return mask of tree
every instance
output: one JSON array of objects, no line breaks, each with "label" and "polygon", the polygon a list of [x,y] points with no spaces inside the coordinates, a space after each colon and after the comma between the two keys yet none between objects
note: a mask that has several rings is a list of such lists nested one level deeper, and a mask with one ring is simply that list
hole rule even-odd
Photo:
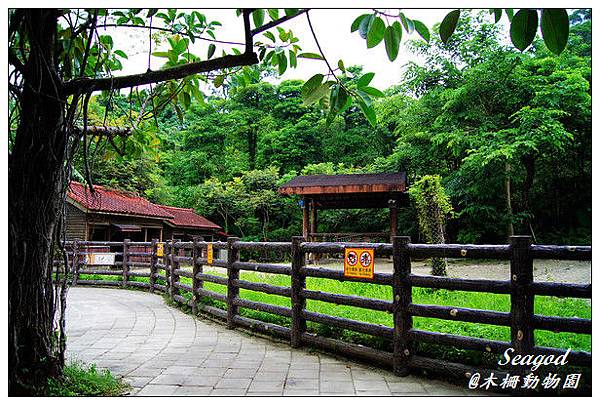
[{"label": "tree", "polygon": [[[186,104],[197,89],[194,82],[200,73],[255,64],[259,61],[253,49],[253,37],[268,28],[251,30],[251,10],[242,11],[245,30],[244,52],[201,60],[186,52],[187,42],[177,35],[170,37],[171,53],[168,57],[170,65],[160,70],[124,76],[112,76],[124,54],[121,50],[113,50],[111,36],[98,36],[97,29],[108,16],[119,25],[145,26],[146,20],[139,16],[141,10],[108,13],[104,10],[65,11],[51,9],[11,10],[9,26],[9,57],[11,68],[9,80],[14,107],[10,119],[18,124],[16,130],[10,137],[9,176],[9,304],[9,393],[14,395],[44,392],[48,376],[60,375],[64,361],[64,339],[58,346],[54,344],[53,319],[56,310],[51,275],[53,249],[56,241],[60,240],[62,208],[73,157],[82,140],[81,133],[76,129],[77,123],[83,121],[83,135],[87,130],[87,108],[92,93],[98,91],[112,92],[125,88],[181,80],[176,87],[189,90],[173,94]],[[188,13],[160,13],[151,9],[145,18],[161,18],[171,33],[181,24],[189,38],[199,39],[206,33],[213,38],[215,25],[196,11]],[[159,87],[151,97],[159,101],[173,86]],[[271,22],[269,28],[296,16],[297,10]]]},{"label": "tree", "polygon": [[[445,243],[444,232],[444,227],[446,216],[452,212],[450,201],[441,183],[441,177],[437,175],[428,175],[423,177],[410,188],[409,194],[417,209],[419,224],[424,237],[428,243],[441,244]],[[431,274],[435,276],[447,276],[447,263],[446,258],[436,258],[432,258],[432,270]]]},{"label": "tree", "polygon": [[[64,359],[64,334],[60,333],[57,345],[53,331],[53,318],[56,311],[51,276],[52,256],[62,231],[61,213],[75,153],[81,148],[86,162],[89,145],[88,108],[93,94],[102,91],[108,100],[122,89],[131,89],[128,98],[141,97],[139,118],[130,117],[134,137],[143,132],[136,130],[141,121],[154,118],[169,105],[181,120],[192,99],[203,100],[199,81],[211,81],[219,89],[227,77],[245,66],[255,65],[261,60],[276,67],[281,75],[289,66],[295,67],[298,58],[315,58],[315,53],[302,53],[293,32],[284,30],[278,25],[304,14],[312,30],[308,10],[285,9],[282,16],[279,10],[237,10],[244,24],[244,42],[232,44],[241,48],[218,56],[216,46],[224,42],[216,39],[215,32],[221,24],[194,10],[93,10],[17,9],[9,13],[9,157],[9,389],[10,395],[43,393],[49,375],[60,375]],[[354,100],[370,123],[376,124],[372,98],[383,96],[380,91],[370,86],[372,75],[362,75],[354,87],[344,86],[320,50],[316,57],[327,62],[329,80],[324,75],[308,80],[303,92],[306,104],[318,102],[329,110],[329,121],[348,109]],[[100,27],[126,27],[157,32],[168,46],[168,51],[149,51],[166,61],[160,70],[114,77],[127,56],[122,50],[114,49],[113,37],[97,32]],[[426,39],[430,34],[424,26],[400,13],[391,28],[382,23],[381,12],[376,12],[362,17],[351,27],[365,37],[368,48],[384,42],[391,60],[399,45],[402,24],[407,32],[415,30]],[[542,12],[541,25],[546,44],[553,53],[562,50],[561,12]],[[460,13],[452,12],[440,25],[440,35],[446,41],[454,30]],[[534,37],[521,38],[531,27],[514,23],[513,42],[528,46]],[[190,44],[196,41],[207,43],[205,58],[190,53]],[[113,143],[114,131],[104,131],[101,135]],[[552,23],[560,29],[545,30],[544,21]],[[521,22],[522,9],[512,19]],[[86,178],[90,179],[88,165],[84,163]],[[255,40],[261,34],[270,41]],[[338,62],[338,69],[345,71],[343,62]],[[147,85],[147,90],[132,90]],[[278,37],[274,35],[271,29],[277,29]],[[64,315],[64,305],[59,312]]]}]

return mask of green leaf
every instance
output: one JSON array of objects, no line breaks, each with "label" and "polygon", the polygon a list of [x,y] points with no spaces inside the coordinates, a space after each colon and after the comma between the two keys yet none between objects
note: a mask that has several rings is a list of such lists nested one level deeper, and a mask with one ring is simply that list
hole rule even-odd
[{"label": "green leaf", "polygon": [[369,82],[370,83],[374,76],[374,73],[369,72],[360,77],[357,81],[357,87],[363,87],[368,86]]},{"label": "green leaf", "polygon": [[253,21],[256,29],[262,26],[264,22],[264,9],[257,9],[252,12]]},{"label": "green leaf", "polygon": [[358,30],[363,19],[367,18],[371,15],[369,14],[364,14],[362,15],[361,15],[354,20],[351,26],[351,32],[354,32]]},{"label": "green leaf", "polygon": [[283,52],[279,54],[279,65],[278,63],[279,71],[279,75],[283,75],[287,68],[287,59],[284,53]]},{"label": "green leaf", "polygon": [[512,22],[513,16],[514,18],[514,13],[513,9],[505,9],[505,12],[510,22],[511,20]]},{"label": "green leaf", "polygon": [[152,55],[158,57],[166,58],[170,58],[170,55],[172,55],[168,52],[153,52]]},{"label": "green leaf", "polygon": [[334,106],[336,110],[341,111],[347,103],[348,99],[348,94],[345,89],[345,88],[341,86],[337,86],[338,92],[337,90],[336,97],[332,99],[333,101],[333,106]]},{"label": "green leaf", "polygon": [[546,45],[550,51],[557,55],[558,55],[566,48],[569,32],[569,18],[566,10],[562,9],[542,9],[541,28],[542,36]]},{"label": "green leaf", "polygon": [[411,35],[414,30],[415,26],[413,21],[405,16],[404,13],[400,13],[400,19],[407,33]]},{"label": "green leaf", "polygon": [[264,33],[264,37],[265,36],[273,42],[276,42],[276,39],[273,33],[268,31]]},{"label": "green leaf", "polygon": [[326,82],[321,84],[310,93],[303,97],[303,105],[307,106],[319,100],[325,96],[329,94],[330,90],[331,82]]},{"label": "green leaf", "polygon": [[429,43],[430,39],[430,32],[428,28],[425,24],[420,21],[416,20],[413,20],[415,28],[415,29],[420,36],[425,40],[425,42]]},{"label": "green leaf", "polygon": [[346,70],[342,59],[338,60],[338,66],[339,68],[342,72],[346,72]]},{"label": "green leaf", "polygon": [[312,53],[302,53],[298,55],[298,58],[303,58],[312,59],[323,60],[323,58],[320,54]]},{"label": "green leaf", "polygon": [[290,16],[294,15],[298,13],[299,9],[284,9],[285,14],[286,16]]},{"label": "green leaf", "polygon": [[455,30],[460,16],[460,10],[453,10],[445,16],[441,24],[439,29],[440,37],[443,43],[446,44],[448,40]]},{"label": "green leaf", "polygon": [[125,53],[124,51],[120,50],[115,50],[114,53],[119,56],[123,58],[128,59],[128,57]]},{"label": "green leaf", "polygon": [[372,22],[367,35],[367,48],[372,48],[380,43],[384,39],[385,29],[386,29],[385,24],[380,17],[375,17]]},{"label": "green leaf", "polygon": [[277,9],[269,9],[268,12],[269,15],[273,21],[278,19],[279,17],[279,10]]},{"label": "green leaf", "polygon": [[524,51],[534,40],[538,26],[538,15],[536,10],[526,9],[520,9],[514,16],[511,21],[510,32],[511,40],[515,47],[521,51]]},{"label": "green leaf", "polygon": [[309,95],[311,93],[319,86],[320,86],[323,80],[324,76],[323,74],[316,74],[306,81],[302,88],[301,93],[303,99]]},{"label": "green leaf", "polygon": [[401,29],[397,30],[394,26],[395,25],[391,25],[386,28],[384,36],[386,52],[390,61],[394,61],[397,57],[399,49],[401,38]]},{"label": "green leaf", "polygon": [[371,24],[371,23],[374,19],[374,15],[368,15],[367,17],[363,18],[360,24],[359,25],[359,32],[360,36],[364,39],[367,39],[367,35],[369,31]]},{"label": "green leaf", "polygon": [[495,23],[498,23],[500,20],[502,16],[502,9],[493,9],[493,11],[495,19]]},{"label": "green leaf", "polygon": [[290,49],[289,51],[290,67],[295,68],[297,67],[297,62],[296,53],[292,50]]},{"label": "green leaf", "polygon": [[360,90],[367,94],[371,96],[379,97],[383,97],[385,96],[384,93],[377,89],[373,87],[365,86],[366,87],[361,87]]},{"label": "green leaf", "polygon": [[211,43],[208,48],[208,54],[207,59],[210,59],[214,54],[216,50],[216,46],[215,45]]},{"label": "green leaf", "polygon": [[214,79],[214,83],[215,87],[219,88],[220,87],[223,85],[225,77],[222,73],[221,75],[219,75]]},{"label": "green leaf", "polygon": [[365,102],[360,99],[359,99],[358,103],[359,107],[368,121],[372,126],[376,126],[377,121],[376,120],[376,114],[374,109],[371,105],[367,105]]}]

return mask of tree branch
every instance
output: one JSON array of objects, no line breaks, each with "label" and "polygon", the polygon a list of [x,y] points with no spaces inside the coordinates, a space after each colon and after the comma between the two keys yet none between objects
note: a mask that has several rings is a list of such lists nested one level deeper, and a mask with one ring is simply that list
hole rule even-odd
[{"label": "tree branch", "polygon": [[191,75],[220,69],[257,64],[259,59],[256,54],[252,52],[239,55],[228,55],[223,57],[210,60],[190,63],[162,70],[124,76],[97,79],[89,78],[79,78],[65,82],[63,86],[63,94],[66,95],[96,91],[126,88],[172,80],[181,79]]},{"label": "tree branch", "polygon": [[[96,126],[86,126],[85,133],[89,135],[98,136],[106,136],[110,137],[117,136],[129,136],[131,133],[131,128],[125,127]],[[83,133],[84,129],[77,127],[74,129],[79,132]]]},{"label": "tree branch", "polygon": [[309,11],[309,9],[305,9],[301,10],[296,14],[288,16],[283,17],[273,21],[254,29],[250,31],[251,35],[254,36],[265,31],[283,23]]}]

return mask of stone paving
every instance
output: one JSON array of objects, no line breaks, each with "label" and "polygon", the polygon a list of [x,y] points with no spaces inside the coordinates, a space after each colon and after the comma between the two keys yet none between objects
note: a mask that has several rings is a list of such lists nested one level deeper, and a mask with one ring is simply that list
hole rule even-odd
[{"label": "stone paving", "polygon": [[132,387],[129,395],[148,396],[169,396],[173,395],[194,396],[291,396],[336,395],[379,396],[402,395],[470,395],[468,390],[441,381],[412,376],[398,377],[389,372],[332,356],[290,348],[289,344],[281,343],[226,328],[220,324],[207,320],[197,319],[165,304],[160,296],[140,291],[77,287],[69,289],[67,317],[68,358],[94,364],[101,368],[109,368],[113,374],[123,377]]}]

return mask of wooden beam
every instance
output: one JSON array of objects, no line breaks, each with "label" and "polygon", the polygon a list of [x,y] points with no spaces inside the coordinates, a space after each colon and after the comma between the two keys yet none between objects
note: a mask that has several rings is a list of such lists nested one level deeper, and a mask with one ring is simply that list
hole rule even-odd
[{"label": "wooden beam", "polygon": [[390,241],[393,241],[394,237],[398,236],[397,235],[397,227],[398,223],[397,219],[398,209],[396,200],[390,200],[389,202],[390,216]]},{"label": "wooden beam", "polygon": [[[317,232],[318,214],[318,210],[316,205],[313,200],[312,202],[311,200],[310,225],[310,234],[316,234]],[[316,239],[311,239],[312,241],[316,241]]]},{"label": "wooden beam", "polygon": [[302,235],[304,239],[308,239],[309,227],[309,211],[308,202],[304,200],[304,204],[302,208],[303,212],[303,222]]}]

